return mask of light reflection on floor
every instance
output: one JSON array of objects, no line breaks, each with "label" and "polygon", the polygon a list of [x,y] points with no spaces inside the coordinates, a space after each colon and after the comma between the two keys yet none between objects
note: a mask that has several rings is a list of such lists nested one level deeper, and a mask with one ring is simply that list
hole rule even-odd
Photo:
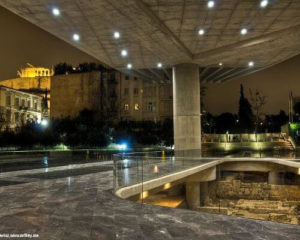
[{"label": "light reflection on floor", "polygon": [[[171,196],[173,197],[168,196],[165,194],[157,194],[153,195],[148,197],[149,198],[143,199],[143,203],[144,203],[161,206],[165,207],[176,208],[180,207],[185,201],[185,197],[183,196]],[[141,200],[138,201],[141,202]]]}]

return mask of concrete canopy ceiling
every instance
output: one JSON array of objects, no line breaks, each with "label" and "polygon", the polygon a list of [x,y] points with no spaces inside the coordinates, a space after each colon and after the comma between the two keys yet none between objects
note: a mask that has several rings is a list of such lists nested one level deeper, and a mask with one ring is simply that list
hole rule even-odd
[{"label": "concrete canopy ceiling", "polygon": [[[158,61],[162,63],[165,69],[180,63],[198,63],[202,70],[202,81],[209,82],[221,82],[237,76],[268,67],[292,57],[300,53],[300,0],[270,0],[267,8],[260,8],[260,0],[215,0],[215,7],[210,10],[207,6],[207,0],[17,0],[1,0],[0,5],[65,41],[100,60],[100,61],[120,70],[125,69],[128,63],[132,64],[134,70],[144,74],[160,75],[156,69]],[[60,16],[54,16],[51,11],[56,6],[61,12]],[[119,31],[121,35],[120,39],[113,39],[113,31]],[[79,33],[80,41],[76,42],[72,39],[73,33]],[[122,57],[120,53],[123,48],[128,51],[128,57]],[[248,34],[244,35],[239,34],[242,28],[248,28]],[[248,61],[254,61],[255,67],[251,69],[248,68]],[[200,36],[198,32],[201,28],[205,30],[205,34]],[[147,69],[148,73],[142,73],[140,69]],[[221,61],[223,65],[221,70],[218,65]],[[166,75],[171,75],[165,71]]]}]

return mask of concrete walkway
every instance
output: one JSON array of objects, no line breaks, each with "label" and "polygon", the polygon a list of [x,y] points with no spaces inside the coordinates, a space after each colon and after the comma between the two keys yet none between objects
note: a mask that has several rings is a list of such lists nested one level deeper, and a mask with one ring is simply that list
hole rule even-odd
[{"label": "concrete walkway", "polygon": [[97,239],[156,239],[195,239],[200,240],[223,239],[241,239],[245,240],[264,239],[269,239],[273,240],[280,239],[296,240],[300,239],[300,226],[281,224],[205,213],[195,212],[188,210],[172,209],[149,205],[142,205],[118,198],[112,192],[113,176],[112,170],[95,173],[49,180],[41,180],[29,183],[0,187],[0,234],[39,234],[39,239],[68,239],[72,240]]}]

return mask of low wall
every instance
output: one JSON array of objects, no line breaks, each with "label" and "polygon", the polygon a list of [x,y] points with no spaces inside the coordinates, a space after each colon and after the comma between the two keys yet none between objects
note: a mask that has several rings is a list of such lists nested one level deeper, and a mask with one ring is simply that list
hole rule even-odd
[{"label": "low wall", "polygon": [[247,150],[262,151],[272,150],[276,148],[278,149],[287,150],[291,150],[289,144],[288,146],[287,142],[280,141],[276,142],[227,142],[229,143],[223,142],[202,142],[202,147],[206,150],[227,151]]},{"label": "low wall", "polygon": [[203,134],[202,138],[202,142],[270,142],[283,140],[287,137],[285,133],[256,133],[258,134],[253,133],[251,134],[246,133],[244,134]]}]

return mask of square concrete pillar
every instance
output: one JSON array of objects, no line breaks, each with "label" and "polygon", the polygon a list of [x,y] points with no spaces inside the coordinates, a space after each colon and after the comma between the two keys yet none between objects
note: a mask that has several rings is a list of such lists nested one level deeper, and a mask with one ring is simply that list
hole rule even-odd
[{"label": "square concrete pillar", "polygon": [[174,131],[175,155],[178,156],[184,156],[201,157],[201,135],[200,102],[200,90],[199,67],[197,64],[180,64],[173,67],[173,97]]}]

